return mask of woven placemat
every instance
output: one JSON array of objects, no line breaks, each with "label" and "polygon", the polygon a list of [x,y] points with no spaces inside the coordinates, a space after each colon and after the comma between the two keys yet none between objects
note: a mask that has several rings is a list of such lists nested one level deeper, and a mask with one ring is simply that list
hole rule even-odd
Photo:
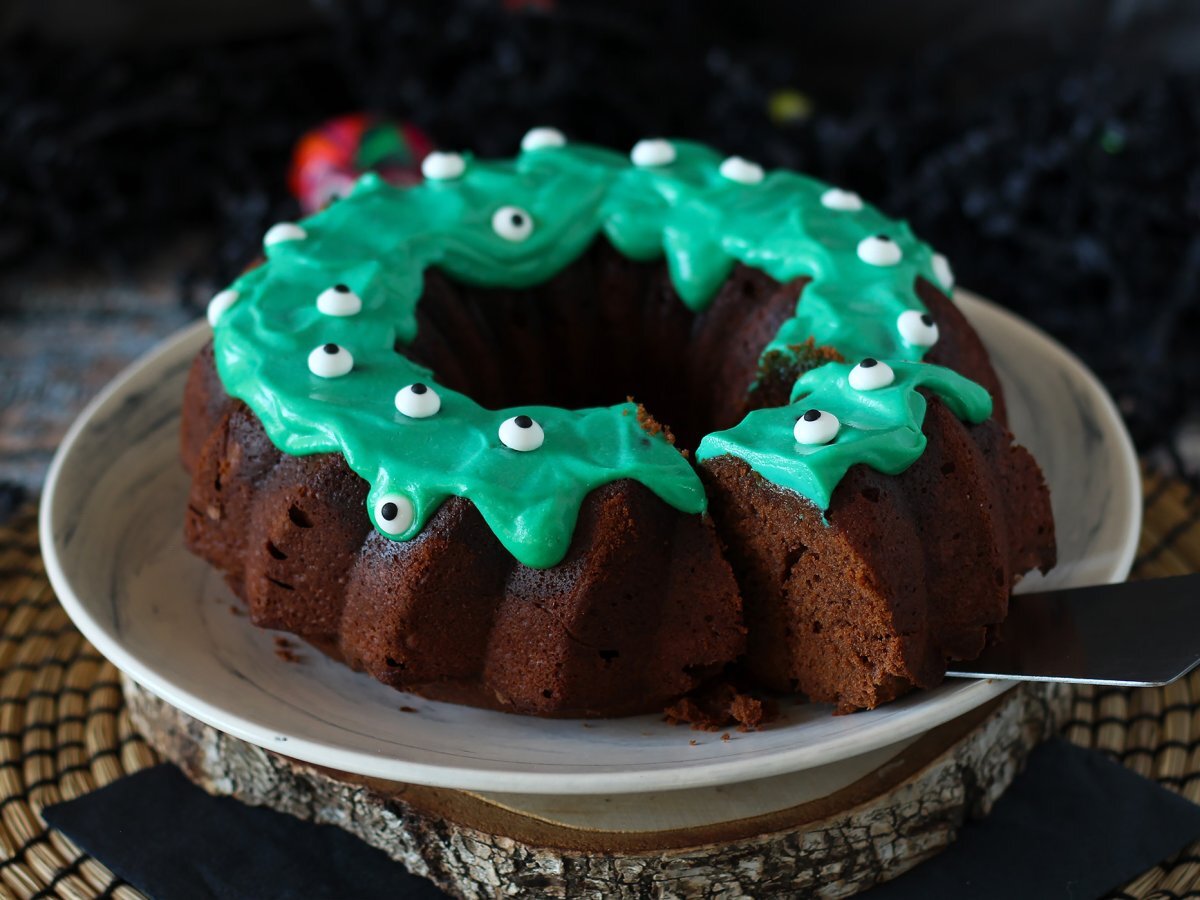
[{"label": "woven placemat", "polygon": [[[80,795],[157,762],[155,753],[132,728],[122,699],[117,671],[75,631],[48,585],[38,548],[35,510],[27,506],[0,529],[0,892],[3,896],[85,898],[104,896],[139,898],[144,896],[45,824],[40,813],[48,805]],[[1065,734],[1075,743],[1103,751],[1130,768],[1200,803],[1200,676],[1200,672],[1164,689],[1080,689]],[[1200,496],[1172,478],[1149,473],[1145,478],[1145,519],[1135,576],[1152,577],[1200,571]],[[1111,895],[1120,898],[1178,898],[1200,892],[1200,841]]]}]

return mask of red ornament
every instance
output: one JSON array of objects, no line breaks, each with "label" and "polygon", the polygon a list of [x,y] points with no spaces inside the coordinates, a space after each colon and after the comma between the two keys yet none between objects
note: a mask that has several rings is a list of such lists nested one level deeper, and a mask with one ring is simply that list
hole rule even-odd
[{"label": "red ornament", "polygon": [[375,172],[392,184],[411,184],[421,180],[420,163],[434,147],[428,137],[415,126],[396,122],[370,113],[355,113],[337,117],[304,134],[296,144],[288,178],[289,188],[306,214],[319,210],[334,198],[347,194],[357,179],[366,172]]}]

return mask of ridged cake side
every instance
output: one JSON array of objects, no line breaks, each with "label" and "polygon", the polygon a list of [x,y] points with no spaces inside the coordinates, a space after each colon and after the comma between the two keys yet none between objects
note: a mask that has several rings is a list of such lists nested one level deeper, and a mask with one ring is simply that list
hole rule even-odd
[{"label": "ridged cake side", "polygon": [[[566,559],[547,569],[525,568],[506,551],[468,499],[450,498],[415,539],[398,543],[378,534],[363,511],[368,487],[337,455],[289,456],[277,450],[250,409],[225,395],[209,348],[196,359],[185,398],[182,458],[194,477],[186,528],[190,547],[223,571],[258,625],[289,631],[389,685],[446,700],[540,715],[618,715],[659,709],[741,659],[757,683],[852,709],[869,707],[942,679],[947,657],[973,657],[1005,611],[1010,587],[1020,573],[1053,563],[1053,527],[1041,472],[1005,429],[1002,393],[981,342],[953,304],[925,282],[917,282],[921,298],[939,323],[942,338],[926,359],[953,368],[991,391],[996,418],[966,426],[931,397],[923,428],[930,442],[917,462],[898,477],[855,466],[836,490],[827,517],[800,496],[773,485],[730,456],[709,460],[698,467],[708,489],[712,519],[675,510],[633,480],[616,481],[587,495]],[[442,383],[498,407],[515,398],[576,407],[613,401],[632,385],[650,411],[668,418],[684,446],[740,420],[751,408],[784,404],[795,374],[759,372],[759,352],[803,298],[804,280],[780,284],[759,271],[738,265],[703,312],[693,314],[677,297],[664,263],[629,261],[602,240],[551,281],[520,291],[459,285],[433,269],[425,274],[418,337],[405,351],[438,373]]]},{"label": "ridged cake side", "polygon": [[530,569],[512,559],[467,499],[448,500],[419,537],[404,543],[378,536],[361,512],[368,486],[335,455],[287,456],[274,448],[254,415],[239,402],[223,397],[207,350],[194,364],[187,395],[183,456],[193,476],[186,526],[188,546],[222,571],[258,626],[294,632],[324,651],[394,687],[441,699],[538,715],[611,716],[656,710],[691,690],[741,654],[745,641],[738,590],[709,521],[671,509],[634,481],[618,481],[595,491],[586,500],[567,559],[551,569]]},{"label": "ridged cake side", "polygon": [[756,681],[775,690],[803,693],[812,700],[833,703],[841,713],[880,705],[916,687],[931,687],[943,681],[947,659],[972,659],[982,651],[990,628],[1005,618],[1011,588],[1026,571],[1051,568],[1055,561],[1054,528],[1047,487],[1035,461],[1005,427],[1001,388],[980,340],[955,306],[936,291],[926,290],[921,296],[939,322],[943,338],[928,357],[987,386],[996,402],[996,417],[974,427],[961,422],[935,398],[930,398],[923,429],[929,443],[920,458],[900,476],[887,476],[861,465],[853,467],[835,491],[823,523],[821,511],[804,498],[770,484],[733,456],[702,463],[712,513],[742,587],[749,638],[745,664]]}]

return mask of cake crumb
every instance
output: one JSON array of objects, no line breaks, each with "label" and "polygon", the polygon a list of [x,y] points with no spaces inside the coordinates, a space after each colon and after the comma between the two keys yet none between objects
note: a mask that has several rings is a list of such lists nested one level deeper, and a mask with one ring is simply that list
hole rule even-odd
[{"label": "cake crumb", "polygon": [[726,742],[730,741],[731,739],[729,732],[725,732],[720,736],[721,741]]},{"label": "cake crumb", "polygon": [[414,713],[418,712],[418,710],[410,706],[400,706],[400,711],[407,713]]},{"label": "cake crumb", "polygon": [[689,746],[696,746],[698,745],[698,741],[694,738],[689,741]]},{"label": "cake crumb", "polygon": [[787,345],[786,350],[773,350],[763,355],[759,363],[756,388],[753,393],[767,397],[787,397],[796,380],[805,373],[828,362],[845,362],[844,357],[832,346],[820,345],[811,337],[802,343]]},{"label": "cake crumb", "polygon": [[238,616],[244,616],[245,614],[239,607],[234,604],[229,604],[229,611],[231,615]]},{"label": "cake crumb", "polygon": [[275,655],[284,662],[292,663],[299,662],[301,657],[293,651],[294,645],[285,637],[277,636],[273,639],[275,647]]},{"label": "cake crumb", "polygon": [[[641,403],[636,403],[636,411],[638,425],[649,435],[654,436],[661,434],[670,445],[675,446],[676,439],[669,426],[657,421]],[[627,401],[631,403],[635,403],[633,396],[628,396]]]},{"label": "cake crumb", "polygon": [[744,691],[727,681],[722,681],[704,688],[673,703],[664,710],[664,721],[670,724],[688,724],[694,730],[715,732],[735,724],[740,732],[753,731],[776,720],[779,714],[778,705],[772,700],[759,697]]}]

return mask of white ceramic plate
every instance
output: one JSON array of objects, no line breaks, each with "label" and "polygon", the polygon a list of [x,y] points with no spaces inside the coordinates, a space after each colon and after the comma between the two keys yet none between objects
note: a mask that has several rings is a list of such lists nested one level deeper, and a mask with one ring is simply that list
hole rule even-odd
[{"label": "white ceramic plate", "polygon": [[[229,611],[233,598],[220,578],[182,546],[182,520],[189,483],[177,459],[180,400],[190,359],[209,336],[207,324],[189,326],[129,368],[86,408],[65,438],[52,465],[42,502],[41,539],[50,578],[71,618],[97,649],[142,685],[191,715],[232,735],[298,759],[368,776],[479,791],[598,794],[665,790],[737,782],[830,764],[905,741],[996,697],[1008,684],[959,680],[870,712],[834,718],[827,707],[796,704],[785,709],[784,720],[763,731],[689,744],[695,733],[648,716],[603,721],[543,720],[433,702],[397,693],[304,647],[300,664],[281,661],[273,651],[273,636]],[[1039,331],[986,301],[959,293],[958,302],[982,335],[1005,385],[1014,433],[1036,454],[1051,483],[1061,562],[1048,578],[1028,578],[1024,585],[1081,585],[1121,580],[1128,574],[1140,528],[1140,481],[1131,442],[1109,397],[1078,360]]]}]

